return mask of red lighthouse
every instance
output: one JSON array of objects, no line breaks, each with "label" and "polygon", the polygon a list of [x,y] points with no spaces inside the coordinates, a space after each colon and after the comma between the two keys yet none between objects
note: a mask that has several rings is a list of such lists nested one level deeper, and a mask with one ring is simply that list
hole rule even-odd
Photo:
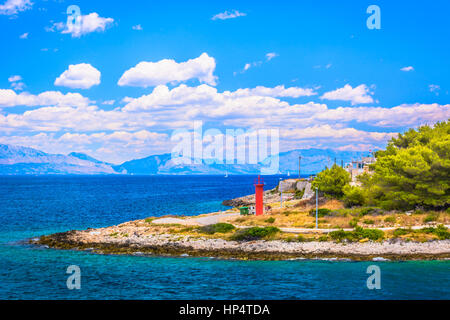
[{"label": "red lighthouse", "polygon": [[256,182],[255,180],[255,210],[256,216],[263,215],[263,197],[264,185],[263,181],[258,174],[258,178]]}]

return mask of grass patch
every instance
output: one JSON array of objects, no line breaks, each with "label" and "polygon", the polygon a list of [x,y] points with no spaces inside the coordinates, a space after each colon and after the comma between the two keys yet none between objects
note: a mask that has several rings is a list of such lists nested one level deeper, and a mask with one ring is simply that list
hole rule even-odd
[{"label": "grass patch", "polygon": [[[317,213],[319,218],[330,215],[330,214],[332,211],[332,210],[325,208],[319,208]],[[316,215],[316,210],[317,209],[313,208],[309,211],[309,215],[315,217]]]},{"label": "grass patch", "polygon": [[203,226],[199,228],[198,229],[199,232],[208,234],[223,233],[227,233],[232,231],[236,228],[231,224],[225,223],[218,223],[216,224],[215,224]]},{"label": "grass patch", "polygon": [[271,223],[271,224],[275,222],[275,218],[271,217],[265,220],[266,223]]},{"label": "grass patch", "polygon": [[395,223],[396,221],[396,217],[394,216],[388,216],[390,217],[386,217],[384,220],[384,222],[389,223]]},{"label": "grass patch", "polygon": [[370,219],[367,219],[363,220],[363,223],[366,224],[373,224],[376,222],[374,220]]},{"label": "grass patch", "polygon": [[272,226],[267,226],[269,227],[254,227],[246,229],[243,229],[239,230],[233,234],[231,238],[232,240],[241,241],[248,241],[262,239],[268,239],[281,231],[277,228]]},{"label": "grass patch", "polygon": [[437,221],[439,217],[439,213],[435,212],[433,212],[429,214],[424,218],[423,222],[424,221],[425,223]]}]

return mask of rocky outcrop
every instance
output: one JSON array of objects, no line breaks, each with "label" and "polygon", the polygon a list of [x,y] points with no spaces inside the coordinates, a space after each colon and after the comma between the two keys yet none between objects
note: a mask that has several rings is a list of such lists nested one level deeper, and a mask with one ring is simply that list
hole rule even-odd
[{"label": "rocky outcrop", "polygon": [[414,242],[392,241],[356,243],[316,242],[287,242],[279,240],[266,241],[261,240],[242,242],[221,239],[193,238],[187,235],[165,234],[149,234],[144,230],[135,229],[125,230],[128,234],[126,238],[113,236],[111,228],[91,229],[83,231],[72,231],[45,236],[31,242],[53,248],[64,249],[89,250],[97,253],[108,254],[170,255],[182,255],[261,260],[273,260],[302,258],[315,259],[319,258],[334,259],[371,260],[379,261],[384,259],[395,260],[450,258],[450,240],[443,240],[427,242]]}]

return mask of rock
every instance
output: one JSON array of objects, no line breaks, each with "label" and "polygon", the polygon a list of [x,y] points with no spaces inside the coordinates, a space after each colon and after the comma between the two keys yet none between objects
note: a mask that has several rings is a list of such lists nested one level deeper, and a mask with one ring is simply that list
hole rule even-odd
[{"label": "rock", "polygon": [[278,190],[285,192],[291,191],[291,192],[296,190],[297,189],[296,187],[298,180],[299,179],[286,179],[288,180],[284,180],[280,181],[278,188]]},{"label": "rock", "polygon": [[315,193],[312,189],[311,183],[309,182],[307,182],[305,186],[304,193],[302,199],[312,199],[310,198],[314,197]]}]

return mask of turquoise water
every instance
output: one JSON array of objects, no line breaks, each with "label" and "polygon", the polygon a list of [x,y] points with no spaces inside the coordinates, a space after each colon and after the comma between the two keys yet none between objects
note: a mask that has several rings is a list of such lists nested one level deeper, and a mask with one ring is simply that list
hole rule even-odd
[{"label": "turquoise water", "polygon": [[[44,234],[72,229],[107,226],[134,219],[169,214],[183,214],[188,215],[225,209],[221,204],[221,200],[251,193],[254,177],[245,176],[215,177],[108,177],[0,177],[0,299],[450,299],[450,261],[378,262],[342,262],[314,260],[270,261],[251,261],[221,260],[212,258],[115,256],[49,249],[24,244],[22,240]],[[68,290],[66,286],[66,270],[69,265],[78,265],[81,270],[81,290]],[[366,268],[373,263],[381,267],[381,290],[368,290]],[[279,177],[270,177],[266,179],[267,187],[274,187]]]}]

